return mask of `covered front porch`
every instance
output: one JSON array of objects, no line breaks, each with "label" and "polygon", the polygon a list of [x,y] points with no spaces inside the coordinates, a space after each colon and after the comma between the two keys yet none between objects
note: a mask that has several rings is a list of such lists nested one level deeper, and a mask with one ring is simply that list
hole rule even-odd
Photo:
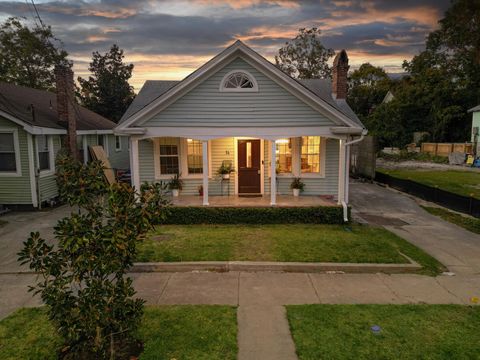
[{"label": "covered front porch", "polygon": [[[267,207],[271,206],[271,197],[263,195],[255,196],[229,195],[231,196],[209,196],[209,206],[214,207]],[[295,197],[292,195],[276,195],[276,206],[283,207],[300,207],[323,206],[336,206],[337,204],[333,197],[312,195]],[[178,197],[172,197],[172,204],[176,206],[203,206],[203,197],[196,195],[183,195]]]}]

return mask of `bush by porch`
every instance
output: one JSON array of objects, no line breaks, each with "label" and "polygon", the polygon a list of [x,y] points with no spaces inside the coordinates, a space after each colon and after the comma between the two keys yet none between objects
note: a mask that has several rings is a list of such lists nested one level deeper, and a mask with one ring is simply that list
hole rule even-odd
[{"label": "bush by porch", "polygon": [[299,224],[278,225],[199,225],[185,226],[165,225],[158,227],[150,237],[139,245],[137,261],[144,262],[210,261],[271,261],[294,262],[332,262],[401,264],[410,262],[402,254],[406,255],[423,266],[422,272],[433,275],[445,270],[442,264],[415,246],[384,229],[360,225],[343,226],[338,225]]}]

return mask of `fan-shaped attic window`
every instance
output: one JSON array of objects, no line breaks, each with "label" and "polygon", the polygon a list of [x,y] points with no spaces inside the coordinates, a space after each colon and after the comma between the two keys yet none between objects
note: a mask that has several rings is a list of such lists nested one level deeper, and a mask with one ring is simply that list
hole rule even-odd
[{"label": "fan-shaped attic window", "polygon": [[226,74],[222,80],[220,87],[220,91],[231,92],[254,92],[258,91],[258,86],[255,78],[251,74],[246,71],[240,70],[235,70]]}]

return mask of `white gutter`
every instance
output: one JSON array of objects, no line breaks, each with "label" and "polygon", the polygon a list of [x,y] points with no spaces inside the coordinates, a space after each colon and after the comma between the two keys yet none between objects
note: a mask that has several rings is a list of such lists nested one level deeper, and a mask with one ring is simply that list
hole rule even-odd
[{"label": "white gutter", "polygon": [[[347,202],[349,190],[349,161],[345,161],[345,175],[344,198],[341,202],[343,208],[343,212],[344,222],[348,222],[349,221],[348,216],[348,207]],[[350,153],[348,146],[362,141],[367,133],[367,130],[364,129],[361,134],[361,136],[357,139],[351,141],[344,144],[346,150],[345,152],[345,156],[349,158]]]}]

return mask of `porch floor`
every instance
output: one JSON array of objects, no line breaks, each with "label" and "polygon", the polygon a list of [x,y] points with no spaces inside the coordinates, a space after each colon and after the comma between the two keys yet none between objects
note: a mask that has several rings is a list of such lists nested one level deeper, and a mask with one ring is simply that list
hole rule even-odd
[{"label": "porch floor", "polygon": [[[241,196],[234,195],[230,196],[209,196],[209,206],[218,207],[270,207],[270,196],[247,197]],[[322,196],[303,196],[295,197],[292,195],[277,195],[276,199],[277,201],[276,207],[299,207],[322,206],[337,206],[337,202],[332,199]],[[171,198],[174,206],[202,206],[202,197],[197,195],[180,195],[179,197]]]}]

